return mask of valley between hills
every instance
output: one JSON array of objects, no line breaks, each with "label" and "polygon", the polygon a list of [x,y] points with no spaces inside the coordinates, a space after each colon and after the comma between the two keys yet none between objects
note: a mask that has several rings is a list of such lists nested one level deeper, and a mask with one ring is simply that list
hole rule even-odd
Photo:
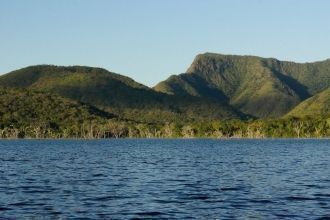
[{"label": "valley between hills", "polygon": [[70,66],[36,65],[16,70],[0,76],[0,138],[122,138],[126,137],[159,138],[199,137],[222,138],[255,138],[282,137],[317,138],[330,136],[330,60],[310,63],[297,63],[253,56],[242,56],[205,53],[197,56],[185,73],[173,75],[151,88],[141,84],[128,77],[100,68],[81,66]]}]

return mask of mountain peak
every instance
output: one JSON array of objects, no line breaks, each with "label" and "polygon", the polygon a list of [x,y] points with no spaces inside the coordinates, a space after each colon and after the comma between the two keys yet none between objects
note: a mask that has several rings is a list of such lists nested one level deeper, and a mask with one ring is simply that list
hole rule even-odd
[{"label": "mountain peak", "polygon": [[244,113],[258,117],[278,117],[283,115],[303,100],[329,87],[330,85],[330,63],[326,62],[303,63],[297,63],[284,61],[280,61],[274,58],[265,58],[254,56],[229,55],[210,53],[204,53],[196,56],[192,63],[185,73],[169,79],[158,84],[155,89],[162,92],[176,95],[179,94],[187,94],[200,97],[210,97],[218,99],[220,101],[228,101],[229,104],[237,108]]},{"label": "mountain peak", "polygon": [[264,58],[256,56],[248,55],[238,55],[224,54],[220,54],[208,52],[204,53],[202,53],[197,55],[188,69],[187,69],[186,73],[196,73],[206,71],[214,71],[212,72],[218,71],[224,68],[227,68],[229,64],[230,65],[234,63],[239,63],[242,65],[248,65],[249,63],[267,61],[278,62],[278,60],[274,58]]}]

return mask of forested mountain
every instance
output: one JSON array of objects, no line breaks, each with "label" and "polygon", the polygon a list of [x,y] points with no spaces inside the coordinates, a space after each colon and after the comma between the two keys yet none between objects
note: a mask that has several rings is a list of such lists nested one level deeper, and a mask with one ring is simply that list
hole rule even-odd
[{"label": "forested mountain", "polygon": [[207,53],[198,55],[185,73],[178,75],[174,75],[154,87],[155,90],[168,94],[177,95],[187,94],[198,97],[210,97],[214,98],[220,102],[226,102],[233,106],[244,113],[262,118],[283,116],[302,101],[323,90],[330,86],[330,60],[320,62],[300,64],[298,63],[280,61],[272,58],[263,58],[252,56],[239,56]]},{"label": "forested mountain", "polygon": [[26,67],[0,76],[0,138],[96,138],[119,137],[244,137],[252,138],[273,137],[330,137],[330,60],[319,62],[302,64],[252,56],[237,56],[206,53],[198,55],[185,73],[173,76],[152,88],[143,85],[127,77],[99,68],[80,66],[64,66],[42,65]]},{"label": "forested mountain", "polygon": [[115,114],[122,118],[146,122],[161,122],[182,120],[211,119],[242,118],[243,114],[224,103],[220,102],[214,102],[196,97],[184,95],[184,97],[178,96],[173,96],[157,92],[127,77],[114,73],[108,71],[104,69],[80,66],[64,67],[45,65],[38,65],[25,68],[11,72],[0,77],[0,87],[5,88],[22,88],[53,93],[67,98],[94,106],[104,111]]}]

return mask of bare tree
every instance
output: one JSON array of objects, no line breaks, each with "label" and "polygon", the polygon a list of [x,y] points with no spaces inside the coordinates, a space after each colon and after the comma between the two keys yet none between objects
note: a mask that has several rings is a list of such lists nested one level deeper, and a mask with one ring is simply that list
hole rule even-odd
[{"label": "bare tree", "polygon": [[294,124],[293,129],[295,132],[298,138],[300,138],[301,131],[303,127],[303,122],[297,122],[295,123]]},{"label": "bare tree", "polygon": [[183,136],[183,137],[188,138],[194,137],[195,133],[194,129],[189,125],[186,125],[182,127],[182,131],[181,132]]}]

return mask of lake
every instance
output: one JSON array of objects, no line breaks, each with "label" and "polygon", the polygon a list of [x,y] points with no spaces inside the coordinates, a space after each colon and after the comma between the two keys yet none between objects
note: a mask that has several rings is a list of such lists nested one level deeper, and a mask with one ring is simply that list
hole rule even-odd
[{"label": "lake", "polygon": [[0,141],[0,219],[72,219],[76,218],[95,219],[163,218],[230,219],[247,219],[251,218],[264,219],[314,219],[330,217],[330,140],[299,140],[295,139],[269,140],[207,140],[203,139],[173,140],[120,139],[113,140],[18,140]]}]

